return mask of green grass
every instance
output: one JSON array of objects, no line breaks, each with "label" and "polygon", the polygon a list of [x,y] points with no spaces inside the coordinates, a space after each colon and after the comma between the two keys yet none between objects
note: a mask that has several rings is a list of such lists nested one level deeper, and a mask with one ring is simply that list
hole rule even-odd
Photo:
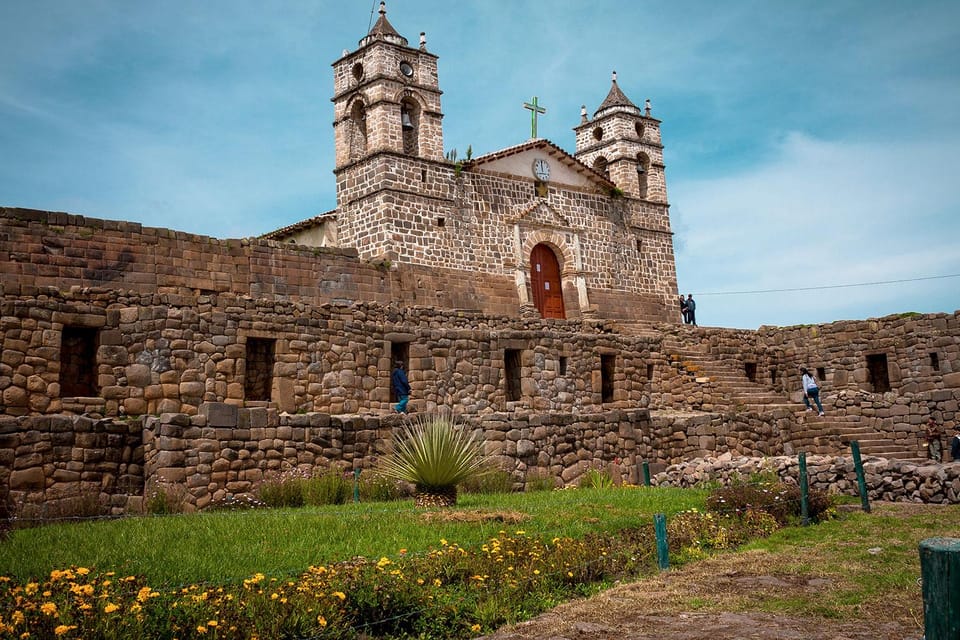
[{"label": "green grass", "polygon": [[36,528],[14,530],[6,541],[0,542],[0,573],[22,580],[39,578],[64,567],[81,566],[143,577],[152,584],[174,586],[201,582],[220,583],[236,582],[259,572],[274,576],[292,575],[311,565],[325,564],[361,556],[397,558],[400,548],[414,554],[438,547],[442,538],[466,547],[481,544],[501,531],[525,530],[527,535],[549,539],[556,536],[579,538],[591,532],[612,532],[650,520],[654,513],[672,514],[692,507],[702,508],[706,495],[703,491],[662,488],[589,489],[507,494],[462,494],[456,509],[436,513],[507,512],[524,518],[518,523],[507,524],[494,518],[459,521],[428,519],[410,501],[285,509],[209,513],[50,525]]}]

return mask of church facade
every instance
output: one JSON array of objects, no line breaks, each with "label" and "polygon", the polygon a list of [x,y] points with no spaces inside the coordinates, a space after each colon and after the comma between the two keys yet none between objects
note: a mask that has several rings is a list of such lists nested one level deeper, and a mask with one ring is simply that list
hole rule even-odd
[{"label": "church facade", "polygon": [[[571,155],[550,141],[538,138],[475,158],[445,158],[437,56],[426,50],[425,36],[415,48],[392,27],[381,2],[380,18],[358,47],[333,63],[334,85],[337,210],[267,234],[265,238],[310,246],[355,247],[361,258],[383,264],[415,265],[468,274],[516,291],[515,314],[531,317],[663,321],[676,319],[677,283],[665,182],[659,121],[627,99],[614,78],[609,94],[590,119],[584,109],[576,131],[576,152]],[[485,311],[484,287],[476,287],[474,301],[460,299],[460,305]]]}]

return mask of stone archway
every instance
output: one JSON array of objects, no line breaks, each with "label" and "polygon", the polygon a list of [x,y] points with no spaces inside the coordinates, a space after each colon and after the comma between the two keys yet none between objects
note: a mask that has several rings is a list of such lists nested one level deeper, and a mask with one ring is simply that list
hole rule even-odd
[{"label": "stone archway", "polygon": [[542,318],[565,318],[561,277],[561,268],[555,253],[546,243],[539,243],[533,247],[530,257],[531,291],[534,304]]}]

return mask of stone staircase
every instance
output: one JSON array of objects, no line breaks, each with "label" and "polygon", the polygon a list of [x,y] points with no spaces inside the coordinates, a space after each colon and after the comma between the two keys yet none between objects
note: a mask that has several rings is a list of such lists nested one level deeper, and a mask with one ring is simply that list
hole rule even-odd
[{"label": "stone staircase", "polygon": [[[726,398],[727,410],[735,409],[749,412],[778,413],[782,416],[793,415],[797,429],[796,434],[812,440],[824,440],[832,443],[832,447],[841,446],[849,453],[848,445],[853,439],[859,442],[862,456],[875,456],[921,462],[918,444],[907,441],[893,442],[862,421],[860,416],[832,414],[828,402],[824,403],[826,416],[820,417],[815,411],[807,412],[803,404],[791,400],[787,395],[771,390],[767,386],[750,380],[740,362],[734,358],[726,360],[705,353],[694,346],[681,344],[675,336],[665,335],[662,339],[662,347],[668,359],[698,383],[712,386]],[[716,406],[704,406],[703,410],[721,410],[725,408]]]}]

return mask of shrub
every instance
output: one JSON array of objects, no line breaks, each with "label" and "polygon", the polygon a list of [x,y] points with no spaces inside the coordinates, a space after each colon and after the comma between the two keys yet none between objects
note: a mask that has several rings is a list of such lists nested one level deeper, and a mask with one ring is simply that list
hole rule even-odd
[{"label": "shrub", "polygon": [[[706,503],[708,509],[717,513],[742,515],[750,511],[762,511],[772,516],[782,526],[801,516],[801,495],[799,486],[784,483],[775,476],[761,475],[753,475],[748,482],[735,482],[729,486],[716,489],[709,496]],[[824,491],[816,488],[810,488],[808,492],[808,514],[812,521],[817,522],[827,517],[832,511],[832,497]]]},{"label": "shrub", "polygon": [[404,483],[388,478],[376,472],[361,473],[359,487],[361,502],[386,502],[398,500],[412,495]]},{"label": "shrub", "polygon": [[513,475],[501,469],[493,468],[489,468],[483,470],[460,484],[459,488],[468,493],[486,494],[509,493],[513,491],[514,480]]},{"label": "shrub", "polygon": [[242,511],[256,509],[267,508],[268,504],[254,497],[244,494],[237,496],[228,493],[227,496],[219,500],[213,501],[204,507],[203,511]]},{"label": "shrub", "polygon": [[184,485],[177,483],[170,483],[161,478],[151,478],[145,492],[144,511],[149,514],[162,515],[182,513],[187,503],[187,491]]},{"label": "shrub", "polygon": [[525,491],[531,492],[538,491],[548,491],[553,490],[557,486],[555,477],[546,472],[538,470],[536,470],[526,475]]},{"label": "shrub", "polygon": [[419,416],[415,422],[404,427],[402,433],[396,438],[392,452],[381,460],[381,473],[392,479],[409,482],[415,485],[417,506],[453,506],[456,502],[456,487],[476,474],[487,461],[482,452],[482,443],[474,433],[469,433],[463,424],[447,416]]},{"label": "shrub", "polygon": [[298,469],[292,469],[269,478],[260,483],[257,489],[259,499],[270,507],[299,507],[304,505],[304,483],[310,476],[309,472]]},{"label": "shrub", "polygon": [[582,488],[604,489],[611,488],[615,486],[614,480],[610,474],[593,468],[591,468],[581,477],[578,486]]},{"label": "shrub", "polygon": [[337,468],[330,468],[321,474],[315,475],[302,481],[301,486],[304,503],[311,506],[326,505],[336,505],[343,504],[352,498],[353,492],[353,484],[352,473],[346,475]]}]

